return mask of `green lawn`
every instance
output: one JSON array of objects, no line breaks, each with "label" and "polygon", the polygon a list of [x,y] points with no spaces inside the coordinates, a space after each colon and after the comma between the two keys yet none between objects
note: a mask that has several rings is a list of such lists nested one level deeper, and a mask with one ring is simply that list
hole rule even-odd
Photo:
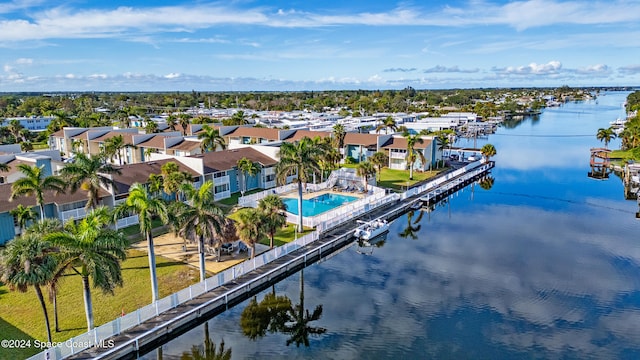
[{"label": "green lawn", "polygon": [[632,159],[630,160],[640,161],[640,148],[633,148],[635,149],[623,150],[614,150],[610,153],[609,157],[612,159]]},{"label": "green lawn", "polygon": [[415,171],[413,173],[413,180],[409,180],[409,170],[398,170],[386,168],[383,168],[380,174],[380,179],[377,183],[378,186],[392,189],[402,191],[406,190],[408,185],[413,185],[417,183],[433,177],[447,169],[440,169],[442,170],[421,172]]},{"label": "green lawn", "polygon": [[[120,316],[122,311],[131,312],[146,305],[151,302],[151,294],[148,258],[145,252],[129,250],[128,257],[122,264],[124,282],[123,287],[115,289],[115,295],[105,294],[98,290],[92,290],[92,295],[95,325],[99,326]],[[0,333],[3,339],[19,338],[46,341],[46,332],[41,307],[32,287],[26,293],[12,292],[5,286],[0,286]],[[64,341],[79,334],[86,332],[86,324],[83,301],[81,280],[79,276],[70,274],[61,282],[58,297],[58,307],[60,332],[53,331],[53,311],[49,300],[47,304],[52,330],[53,341]],[[160,296],[162,298],[199,281],[198,269],[163,257],[157,257],[157,272]],[[0,359],[12,359],[25,358],[38,352],[36,348],[24,349],[17,353],[0,347]]]},{"label": "green lawn", "polygon": [[[274,237],[274,246],[280,246],[295,240],[296,235],[295,230],[295,224],[288,224],[284,227],[277,231]],[[237,221],[239,214],[244,211],[246,211],[250,208],[242,208],[231,214],[227,216],[232,219]],[[302,234],[298,232],[297,236],[300,237],[309,233],[314,230],[310,228],[304,228],[304,232]],[[269,245],[269,239],[266,235],[260,242],[262,244]]]},{"label": "green lawn", "polygon": [[[232,206],[238,204],[238,200],[242,193],[238,192],[233,194],[232,193],[231,197],[217,201],[222,204]],[[263,191],[265,190],[263,189],[254,189],[245,192],[245,195],[249,195]]]}]

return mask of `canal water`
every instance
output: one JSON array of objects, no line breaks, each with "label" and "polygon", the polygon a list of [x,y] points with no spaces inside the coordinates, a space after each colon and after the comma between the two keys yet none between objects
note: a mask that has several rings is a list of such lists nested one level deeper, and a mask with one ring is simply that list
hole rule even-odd
[{"label": "canal water", "polygon": [[[188,359],[203,351],[205,333],[218,351],[222,342],[233,358],[376,359],[520,359],[524,358],[639,359],[640,351],[640,221],[635,219],[636,201],[625,201],[622,181],[613,174],[604,182],[589,178],[589,147],[602,146],[595,138],[596,130],[625,115],[622,105],[628,93],[604,93],[595,101],[572,103],[545,110],[539,117],[506,124],[487,139],[476,139],[478,147],[489,141],[498,151],[491,181],[467,187],[430,211],[413,211],[395,220],[386,241],[368,249],[353,244],[331,258],[311,266],[252,298],[207,321],[206,331],[204,324],[163,345],[161,350],[145,354],[144,358]],[[615,140],[608,146],[618,147]]]}]

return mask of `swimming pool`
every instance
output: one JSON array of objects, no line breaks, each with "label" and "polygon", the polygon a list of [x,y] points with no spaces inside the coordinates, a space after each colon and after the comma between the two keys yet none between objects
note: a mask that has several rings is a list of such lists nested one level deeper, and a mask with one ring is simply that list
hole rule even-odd
[{"label": "swimming pool", "polygon": [[[308,217],[312,217],[358,199],[357,197],[331,193],[326,193],[316,197],[308,199],[303,199],[303,216]],[[287,207],[287,211],[298,216],[298,197],[294,198],[282,198]]]}]

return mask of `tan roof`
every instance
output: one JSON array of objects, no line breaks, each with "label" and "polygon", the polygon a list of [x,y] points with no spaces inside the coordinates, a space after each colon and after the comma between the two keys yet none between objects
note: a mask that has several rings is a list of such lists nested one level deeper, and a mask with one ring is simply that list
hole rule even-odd
[{"label": "tan roof", "polygon": [[289,142],[293,142],[301,140],[304,137],[308,137],[312,139],[318,136],[323,137],[321,138],[327,137],[331,137],[332,133],[331,132],[321,131],[299,130],[297,130],[297,131],[283,141]]},{"label": "tan roof", "polygon": [[165,159],[161,160],[156,160],[148,162],[124,165],[117,167],[121,170],[121,174],[113,174],[113,179],[115,183],[115,194],[126,194],[133,183],[147,183],[150,174],[161,174],[161,167],[168,162],[173,162],[177,164],[180,170],[188,173],[194,176],[199,176],[199,174],[179,161],[174,159]]},{"label": "tan roof", "polygon": [[138,147],[151,148],[160,149],[164,149],[164,139],[167,137],[159,135],[156,135],[145,141],[138,144],[137,145]]},{"label": "tan roof", "polygon": [[91,141],[99,142],[103,142],[108,139],[113,138],[117,136],[122,135],[125,144],[133,145],[133,133],[129,133],[113,131],[109,131],[109,132],[99,137],[92,139]]},{"label": "tan roof", "polygon": [[170,147],[169,149],[176,150],[190,151],[193,150],[200,148],[201,142],[196,141],[184,140],[179,143]]},{"label": "tan roof", "polygon": [[55,137],[63,138],[64,136],[64,129],[60,129],[62,130],[59,130],[50,135],[50,136]]},{"label": "tan roof", "polygon": [[354,133],[348,132],[345,134],[344,143],[346,145],[354,145],[373,146],[377,146],[377,141],[378,135],[374,134],[368,134]]},{"label": "tan roof", "polygon": [[[12,184],[0,184],[0,214],[12,210],[20,204],[26,207],[36,206],[36,202],[34,196],[21,196],[16,198],[12,201],[8,201],[11,195],[11,190]],[[45,204],[49,204],[53,203],[58,204],[64,204],[87,200],[87,192],[83,190],[79,190],[74,193],[67,191],[67,193],[55,195],[53,191],[46,191],[44,196]],[[102,190],[98,194],[102,198],[110,195],[106,191]]]},{"label": "tan roof", "polygon": [[204,168],[205,174],[221,171],[229,170],[237,166],[237,162],[244,157],[263,166],[270,166],[275,165],[277,161],[266,155],[265,155],[254,149],[246,147],[248,148],[243,148],[205,153],[205,154],[193,156],[196,157],[203,158]]},{"label": "tan roof", "polygon": [[224,136],[241,136],[248,137],[261,138],[270,140],[275,141],[279,140],[279,129],[267,128],[243,127],[238,127],[232,132]]},{"label": "tan roof", "polygon": [[[391,137],[381,148],[388,149],[407,149],[407,142],[406,138],[402,137]],[[414,148],[419,149],[424,149],[431,146],[432,140],[423,138],[423,143],[415,143]]]}]

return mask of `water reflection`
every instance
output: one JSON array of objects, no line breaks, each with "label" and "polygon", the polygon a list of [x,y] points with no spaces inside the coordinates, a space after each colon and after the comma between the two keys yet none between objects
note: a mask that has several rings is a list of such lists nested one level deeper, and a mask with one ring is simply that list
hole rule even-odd
[{"label": "water reflection", "polygon": [[294,306],[288,297],[283,295],[279,296],[275,294],[275,287],[272,288],[272,292],[264,296],[263,300],[259,304],[256,297],[252,298],[243,311],[240,320],[241,327],[245,336],[252,340],[265,336],[268,331],[272,333],[279,332],[290,336],[286,341],[287,346],[294,343],[298,347],[302,344],[307,347],[310,347],[309,337],[324,334],[327,330],[322,327],[311,326],[311,323],[320,319],[322,315],[323,309],[321,304],[316,306],[311,314],[305,307],[304,302],[304,270],[300,270],[300,294],[299,303]]},{"label": "water reflection", "polygon": [[480,179],[478,183],[481,189],[482,188],[484,190],[491,190],[495,182],[495,178],[490,175],[487,175]]},{"label": "water reflection", "polygon": [[422,226],[419,224],[424,214],[424,211],[419,211],[419,215],[418,215],[417,219],[413,220],[413,217],[415,213],[414,210],[410,210],[406,215],[407,221],[406,225],[403,230],[398,234],[402,238],[415,240],[418,239],[417,233],[421,230]]},{"label": "water reflection", "polygon": [[225,343],[223,339],[219,345],[212,341],[209,335],[209,324],[205,322],[203,325],[204,329],[204,341],[203,345],[193,345],[190,351],[184,352],[179,359],[183,360],[230,360],[232,356],[232,349],[225,349]]}]

